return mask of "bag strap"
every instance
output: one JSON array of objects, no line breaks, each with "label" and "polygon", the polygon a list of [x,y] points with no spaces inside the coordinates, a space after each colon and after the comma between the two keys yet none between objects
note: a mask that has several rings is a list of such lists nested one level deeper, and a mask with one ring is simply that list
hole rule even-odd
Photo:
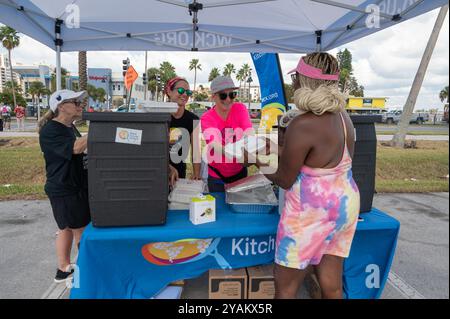
[{"label": "bag strap", "polygon": [[208,163],[208,167],[219,176],[220,179],[226,184],[236,181],[236,178],[242,175],[243,171],[247,168],[244,167],[236,174],[232,176],[227,177],[223,176],[217,168],[213,167],[209,164]]}]

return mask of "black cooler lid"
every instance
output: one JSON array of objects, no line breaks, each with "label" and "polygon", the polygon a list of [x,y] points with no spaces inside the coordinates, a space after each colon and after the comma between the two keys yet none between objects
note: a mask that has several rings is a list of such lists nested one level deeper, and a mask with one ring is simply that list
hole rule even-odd
[{"label": "black cooler lid", "polygon": [[122,112],[83,112],[82,117],[83,120],[87,120],[95,122],[154,122],[152,123],[161,122],[166,122],[170,121],[171,115],[170,113],[144,113]]}]

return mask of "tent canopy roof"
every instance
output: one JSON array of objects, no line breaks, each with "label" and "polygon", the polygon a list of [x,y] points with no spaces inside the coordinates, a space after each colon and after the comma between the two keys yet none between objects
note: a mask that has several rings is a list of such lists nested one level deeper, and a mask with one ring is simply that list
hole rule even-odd
[{"label": "tent canopy roof", "polygon": [[[149,0],[0,0],[0,22],[12,27],[55,50],[57,44],[61,44],[61,51],[90,51],[113,50],[185,51],[256,52],[302,53],[314,51],[318,49],[325,51],[329,50],[447,4],[448,0],[285,0],[195,0]],[[367,20],[372,8],[378,8],[380,12],[379,26],[372,17],[367,25]],[[56,34],[60,30],[60,37]]]}]

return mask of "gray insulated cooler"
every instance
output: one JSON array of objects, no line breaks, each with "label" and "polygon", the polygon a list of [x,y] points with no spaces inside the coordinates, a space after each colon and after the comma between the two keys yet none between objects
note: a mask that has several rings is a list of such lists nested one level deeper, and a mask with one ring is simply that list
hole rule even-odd
[{"label": "gray insulated cooler", "polygon": [[83,119],[90,121],[88,140],[88,174],[89,200],[93,225],[98,227],[121,226],[158,225],[165,224],[168,205],[168,163],[169,159],[168,148],[168,123],[170,119],[170,114],[154,113],[116,113],[108,112],[88,113],[84,112]]},{"label": "gray insulated cooler", "polygon": [[381,122],[381,115],[349,115],[352,121],[355,129],[356,138],[352,169],[354,179],[360,191],[360,212],[367,212],[371,210],[375,188],[376,162],[377,140],[375,126],[375,122]]}]

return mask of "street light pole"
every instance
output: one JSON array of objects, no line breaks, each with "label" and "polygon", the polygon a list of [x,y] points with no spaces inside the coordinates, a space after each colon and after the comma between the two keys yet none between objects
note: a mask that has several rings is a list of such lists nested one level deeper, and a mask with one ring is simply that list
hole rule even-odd
[{"label": "street light pole", "polygon": [[249,83],[248,88],[249,92],[248,90],[248,107],[250,110],[251,98],[251,90],[250,92],[252,79],[251,73],[252,75],[252,69],[250,69],[249,72],[249,76],[247,82]]}]

